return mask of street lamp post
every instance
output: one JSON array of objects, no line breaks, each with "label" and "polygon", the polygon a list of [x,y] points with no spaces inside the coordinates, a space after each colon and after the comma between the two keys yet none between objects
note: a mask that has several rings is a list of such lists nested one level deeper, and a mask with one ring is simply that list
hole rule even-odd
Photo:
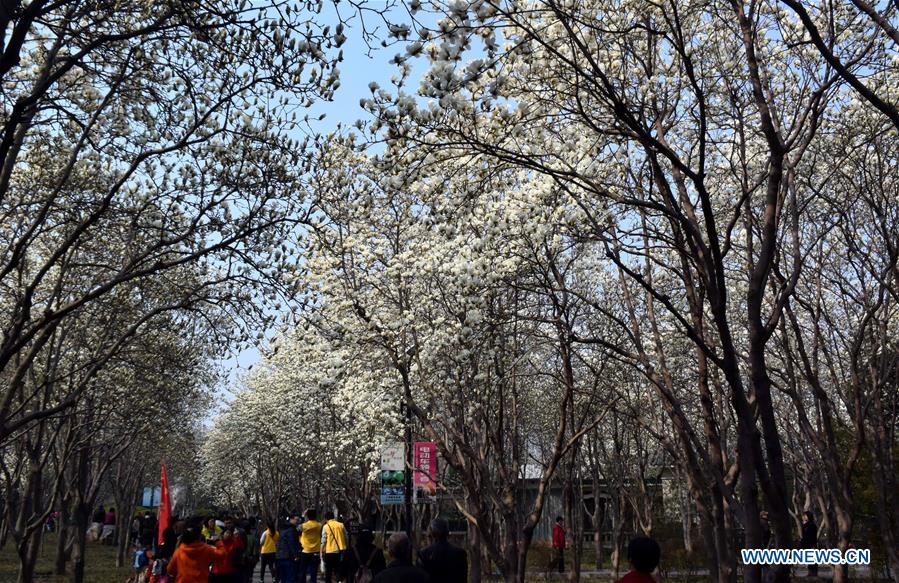
[{"label": "street lamp post", "polygon": [[404,473],[404,521],[405,531],[415,547],[414,521],[413,494],[412,484],[413,461],[412,420],[411,407],[408,405],[411,401],[411,392],[407,382],[404,388],[404,426],[405,461],[406,469]]}]

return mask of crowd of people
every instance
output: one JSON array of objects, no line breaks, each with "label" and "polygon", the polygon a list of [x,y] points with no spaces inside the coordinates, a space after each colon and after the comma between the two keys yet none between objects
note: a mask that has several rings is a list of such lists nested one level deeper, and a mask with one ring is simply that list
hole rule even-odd
[{"label": "crowd of people", "polygon": [[147,511],[142,515],[139,514],[133,518],[130,528],[131,529],[130,540],[135,542],[140,546],[153,545],[154,540],[158,534],[158,521],[155,513]]},{"label": "crowd of people", "polygon": [[[467,552],[450,544],[448,523],[440,518],[431,522],[428,533],[430,544],[413,555],[411,542],[405,533],[392,534],[384,543],[384,551],[377,545],[372,531],[365,528],[354,530],[352,535],[342,519],[329,510],[319,521],[316,509],[307,509],[303,516],[291,515],[278,522],[226,516],[188,519],[174,519],[159,539],[159,523],[154,513],[147,512],[132,519],[130,536],[135,546],[132,583],[252,583],[256,577],[263,583],[267,572],[274,583],[321,583],[466,583],[468,575]],[[652,583],[651,574],[659,564],[660,553],[658,543],[639,536],[627,547],[632,569],[619,583]],[[116,509],[100,507],[93,513],[88,533],[90,538],[103,544],[114,544]],[[566,572],[565,552],[567,536],[564,519],[558,515],[552,528],[550,571]],[[812,512],[804,512],[799,548],[817,548],[817,526]],[[761,512],[764,547],[770,546],[771,536],[767,513]],[[809,576],[817,575],[817,565],[808,567]],[[52,529],[56,518],[51,516],[47,528]]]},{"label": "crowd of people", "polygon": [[[263,583],[267,572],[274,583],[318,583],[320,576],[324,583],[466,583],[469,574],[466,551],[449,543],[449,523],[441,519],[432,520],[428,532],[429,544],[413,555],[412,543],[406,533],[395,533],[384,542],[387,554],[377,545],[372,530],[361,528],[351,533],[342,519],[328,510],[320,522],[315,509],[307,509],[303,516],[291,515],[278,522],[236,517],[209,517],[205,519],[174,519],[158,541],[158,520],[151,511],[135,518],[131,525],[131,538],[135,543],[133,583],[253,583],[255,577]],[[627,555],[632,568],[618,583],[654,583],[652,576],[660,561],[660,547],[654,540],[637,536],[628,544]],[[565,573],[566,532],[564,518],[558,516],[553,527],[550,569]],[[115,527],[115,508],[99,509],[93,514],[90,532],[95,541],[112,541]],[[817,525],[811,512],[804,512],[799,548],[815,548],[817,544]],[[761,512],[765,547],[771,539],[767,513]],[[809,576],[817,575],[817,566],[809,566]]]},{"label": "crowd of people", "polygon": [[131,526],[133,539],[136,544],[133,562],[134,572],[132,583],[249,583],[252,579],[252,571],[258,559],[260,549],[257,520],[248,518],[236,518],[232,516],[184,519],[174,518],[166,529],[158,536],[158,522],[154,514],[148,512],[142,517],[136,517]]},{"label": "crowd of people", "polygon": [[134,555],[132,583],[252,583],[256,577],[262,583],[267,572],[275,583],[317,583],[320,576],[324,583],[466,583],[468,574],[467,556],[464,550],[450,544],[448,523],[440,518],[432,521],[429,528],[429,545],[421,549],[414,561],[411,541],[405,533],[394,533],[385,543],[387,554],[377,545],[372,531],[361,527],[351,535],[343,520],[328,511],[319,522],[315,509],[308,509],[301,518],[293,514],[279,522],[231,517],[183,520],[176,519],[163,531],[161,544],[148,529],[158,524],[151,512],[135,520],[132,529],[137,543]]}]

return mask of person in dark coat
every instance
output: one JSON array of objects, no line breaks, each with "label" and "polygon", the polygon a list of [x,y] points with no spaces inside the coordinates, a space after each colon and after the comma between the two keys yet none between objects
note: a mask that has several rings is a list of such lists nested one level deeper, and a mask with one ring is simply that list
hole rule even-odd
[{"label": "person in dark coat", "polygon": [[[804,511],[802,518],[803,523],[801,531],[800,548],[807,549],[812,549],[817,548],[817,526],[814,519],[814,515],[809,511]],[[808,576],[817,576],[818,572],[818,565],[809,565],[808,570]]]},{"label": "person in dark coat", "polygon": [[140,524],[139,540],[142,545],[152,547],[158,534],[158,522],[155,515],[150,512],[146,512]]},{"label": "person in dark coat", "polygon": [[465,550],[452,545],[448,541],[449,530],[447,521],[441,519],[435,519],[430,523],[429,534],[432,544],[418,552],[418,565],[428,573],[433,583],[466,583],[468,575],[467,555]]},{"label": "person in dark coat", "polygon": [[379,547],[374,544],[374,536],[371,530],[366,528],[361,528],[355,538],[356,542],[353,548],[353,552],[348,554],[344,561],[347,563],[346,572],[346,582],[351,583],[355,581],[356,574],[361,569],[367,569],[372,578],[386,568],[386,562],[383,551]]},{"label": "person in dark coat", "polygon": [[94,513],[92,518],[92,522],[100,524],[102,527],[103,521],[104,523],[106,513],[102,507],[99,507]]},{"label": "person in dark coat", "polygon": [[300,556],[300,547],[296,527],[298,523],[298,517],[292,516],[289,521],[282,523],[279,530],[279,536],[276,546],[276,560],[277,572],[280,583],[296,583],[298,563]]},{"label": "person in dark coat", "polygon": [[432,583],[429,575],[422,569],[412,564],[412,546],[409,537],[403,532],[392,534],[387,543],[387,549],[391,560],[384,570],[374,577],[373,583]]}]

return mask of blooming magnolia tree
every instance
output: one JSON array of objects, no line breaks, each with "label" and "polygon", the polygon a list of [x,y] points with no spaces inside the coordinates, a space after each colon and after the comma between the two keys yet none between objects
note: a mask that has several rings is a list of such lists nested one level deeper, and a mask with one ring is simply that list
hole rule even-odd
[{"label": "blooming magnolia tree", "polygon": [[[20,560],[20,580],[30,580],[34,572],[46,519],[54,511],[58,512],[56,571],[63,575],[70,565],[73,580],[83,580],[86,561],[86,538],[91,515],[97,505],[115,499],[119,532],[128,533],[133,508],[144,485],[158,480],[159,462],[166,459],[180,473],[178,450],[190,452],[191,431],[206,412],[206,395],[215,378],[209,370],[206,333],[182,328],[174,334],[175,321],[167,321],[165,326],[149,328],[125,350],[119,352],[112,363],[94,376],[90,390],[84,393],[68,415],[42,418],[21,432],[3,450],[3,471],[0,489],[3,493],[3,539],[13,543]],[[92,326],[76,328],[76,318],[69,318],[55,342],[54,359],[39,359],[27,382],[46,382],[35,406],[54,400],[57,384],[61,391],[78,380],[70,371],[80,366],[93,336],[93,327],[102,319],[91,319]],[[121,536],[121,554],[126,548],[125,534]]]},{"label": "blooming magnolia tree", "polygon": [[244,388],[217,419],[205,440],[201,452],[201,483],[211,499],[221,506],[253,513],[260,511],[267,520],[275,520],[285,512],[300,511],[308,507],[337,506],[358,521],[367,521],[374,510],[372,497],[382,444],[396,432],[398,406],[379,386],[386,382],[370,371],[352,368],[355,359],[346,349],[312,331],[282,337],[262,364],[243,380]]},{"label": "blooming magnolia tree", "polygon": [[[295,113],[336,91],[345,28],[315,23],[320,3],[117,3],[114,16],[106,5],[38,2],[11,7],[1,40],[0,211],[3,218],[0,299],[0,448],[17,472],[6,472],[4,530],[13,537],[29,581],[42,519],[57,506],[78,520],[103,491],[111,467],[150,445],[114,404],[141,383],[166,393],[148,415],[196,422],[170,385],[186,383],[199,401],[209,385],[203,360],[251,337],[283,312],[286,324],[203,439],[198,477],[205,494],[220,505],[277,517],[286,511],[331,504],[365,522],[377,506],[374,477],[381,444],[401,438],[436,441],[444,468],[437,487],[467,521],[473,581],[494,566],[508,582],[524,582],[532,543],[555,487],[572,530],[577,579],[587,510],[602,554],[602,529],[612,531],[614,567],[628,531],[656,535],[676,515],[686,551],[698,553],[719,583],[737,581],[739,547],[794,547],[800,513],[815,509],[826,544],[846,550],[859,541],[859,522],[878,505],[876,530],[892,572],[899,572],[896,485],[899,262],[896,7],[890,3],[771,0],[437,0],[409,1],[388,26],[398,72],[389,89],[371,82],[356,133],[304,138],[310,127]],[[665,474],[677,477],[675,511],[653,492]],[[83,563],[83,524],[72,536],[76,574]],[[745,581],[761,581],[759,566],[742,565]],[[140,367],[141,357],[174,380]],[[849,577],[846,565],[834,567],[835,581]],[[791,571],[779,566],[771,575],[787,581]]]},{"label": "blooming magnolia tree", "polygon": [[[827,136],[838,134],[848,120],[858,125],[857,141],[869,144],[883,131],[894,135],[890,41],[890,8],[827,13],[848,31],[840,34],[842,66],[821,45],[798,3],[758,2],[487,2],[432,2],[419,8],[432,14],[413,18],[416,40],[397,59],[407,75],[413,58],[427,58],[429,68],[418,85],[404,75],[393,92],[376,88],[363,103],[376,117],[366,128],[386,144],[392,165],[445,176],[448,162],[515,173],[538,189],[547,184],[582,216],[577,233],[581,245],[597,245],[606,269],[620,278],[624,317],[614,321],[631,336],[619,354],[638,366],[656,388],[674,428],[679,455],[704,522],[709,567],[723,581],[736,577],[732,516],[745,530],[747,547],[763,546],[759,493],[770,517],[776,545],[789,548],[793,538],[783,435],[793,423],[782,415],[789,392],[781,389],[779,348],[770,346],[788,319],[787,310],[805,273],[805,260],[830,230],[817,218],[846,204],[822,194],[822,183],[843,165]],[[843,493],[826,503],[841,525],[832,525],[834,543],[846,550],[852,529]],[[672,373],[671,333],[693,343],[685,380]],[[896,264],[890,254],[868,251],[863,254],[892,279]],[[679,383],[686,381],[699,397],[699,417],[686,409]],[[602,343],[595,330],[585,329],[575,340]],[[720,429],[732,417],[736,444]],[[758,580],[761,570],[749,565],[744,572],[748,580]],[[860,85],[858,76],[877,89],[877,96]],[[895,171],[895,151],[888,154],[891,179]],[[593,292],[586,300],[603,306],[602,296]],[[838,474],[844,461],[824,462]],[[837,394],[823,391],[816,400],[832,400]],[[719,397],[727,398],[727,409],[714,406]],[[777,578],[789,578],[787,569],[779,568]]]},{"label": "blooming magnolia tree", "polygon": [[[73,523],[59,548],[58,570],[64,570],[71,547],[74,581],[83,580],[85,516],[93,503],[109,494],[107,474],[148,444],[141,439],[164,414],[152,407],[183,387],[183,398],[193,398],[194,415],[169,417],[186,422],[181,431],[190,435],[205,409],[206,361],[249,341],[272,322],[273,314],[293,294],[294,228],[307,219],[303,173],[309,125],[303,111],[319,99],[330,99],[338,87],[347,9],[322,23],[319,14],[336,6],[325,2],[36,2],[9,2],[0,13],[0,285],[0,451],[19,470],[3,490],[2,543],[14,539],[21,562],[20,581],[31,581],[44,519],[55,509]],[[165,337],[165,328],[196,345],[196,353],[166,382],[149,376],[134,359],[157,363],[184,349],[178,338]],[[141,383],[160,394],[144,394],[146,417],[134,423],[111,379],[122,379],[120,390]]]},{"label": "blooming magnolia tree", "polygon": [[[390,158],[368,158],[355,152],[354,141],[335,137],[322,153],[313,183],[320,197],[305,267],[309,293],[305,317],[308,325],[353,352],[352,364],[379,377],[378,394],[409,409],[408,431],[435,441],[461,487],[447,489],[488,555],[511,580],[523,574],[528,550],[559,464],[603,418],[612,399],[598,399],[607,386],[601,379],[600,344],[573,348],[576,331],[589,318],[605,317],[586,309],[577,295],[559,287],[561,281],[576,288],[610,284],[609,275],[585,259],[592,252],[572,249],[569,225],[581,216],[579,209],[558,195],[547,181],[529,180],[519,172],[492,173],[488,167],[471,164],[454,171],[449,163],[433,174],[409,172]],[[535,475],[539,484],[536,500],[527,500],[522,481]]]},{"label": "blooming magnolia tree", "polygon": [[24,411],[20,404],[30,399],[22,380],[47,348],[64,321],[119,290],[170,284],[165,300],[135,312],[129,320],[104,331],[107,359],[159,314],[217,307],[223,314],[216,329],[222,340],[247,339],[248,327],[266,319],[259,302],[290,291],[280,276],[290,271],[289,228],[302,219],[303,183],[291,169],[302,165],[302,126],[295,113],[316,99],[328,99],[338,84],[338,48],[345,39],[340,25],[333,30],[313,22],[307,4],[227,2],[216,6],[179,2],[110,4],[33,2],[7,12],[0,81],[3,85],[4,114],[0,120],[0,214],[3,218],[2,313],[0,444],[33,421],[72,407],[98,367],[85,366],[86,375],[52,406]]},{"label": "blooming magnolia tree", "polygon": [[[830,12],[852,31],[840,37],[842,57],[823,49],[803,10],[786,10],[778,3],[430,2],[431,16],[417,19],[391,30],[400,39],[418,35],[396,59],[403,69],[394,93],[371,84],[372,98],[362,100],[376,119],[359,127],[385,143],[383,153],[367,161],[341,140],[322,156],[316,181],[321,217],[305,266],[311,291],[307,319],[346,346],[361,346],[371,369],[399,376],[395,390],[467,485],[459,506],[506,578],[520,580],[539,501],[524,519],[510,511],[529,455],[538,449],[544,486],[564,457],[578,455],[577,417],[596,403],[573,398],[608,361],[634,369],[644,381],[621,396],[649,387],[671,426],[673,438],[659,432],[640,414],[641,427],[672,455],[698,513],[710,570],[722,582],[736,578],[736,526],[745,530],[747,546],[762,546],[759,493],[770,516],[776,545],[791,546],[793,531],[788,483],[802,467],[828,476],[826,494],[809,478],[802,488],[819,499],[832,543],[848,549],[853,531],[853,493],[848,479],[862,454],[868,422],[894,419],[895,407],[877,407],[895,371],[894,352],[870,326],[891,329],[896,259],[890,242],[896,224],[875,184],[895,184],[896,149],[881,147],[883,133],[893,137],[888,59],[889,15],[856,3],[862,13]],[[870,368],[847,383],[837,368],[821,371],[822,334],[847,345]],[[822,282],[839,282],[835,296],[844,299],[867,287],[857,313],[824,323]],[[871,233],[845,223],[847,199],[835,185],[845,178],[854,181]],[[816,444],[816,453],[804,452],[784,436],[798,428]],[[410,58],[426,57],[430,67],[417,87],[412,84]],[[843,263],[822,260],[834,236],[848,249]],[[874,479],[883,484],[891,456],[878,444]],[[846,457],[836,438],[837,426],[850,427],[855,444]],[[651,530],[651,507],[631,503],[645,530]],[[548,398],[562,406],[551,423],[538,404]],[[885,515],[880,525],[885,541],[896,537],[892,519]],[[857,144],[852,159],[833,154],[846,143]],[[848,71],[853,34],[863,38]],[[876,430],[878,443],[895,443],[895,437]],[[757,581],[761,572],[750,565],[744,576]],[[818,412],[817,426],[808,419],[810,402]],[[608,406],[618,395],[610,390],[600,401]],[[878,274],[876,292],[863,274]],[[877,95],[860,86],[860,73]],[[475,428],[500,427],[496,436]]]}]

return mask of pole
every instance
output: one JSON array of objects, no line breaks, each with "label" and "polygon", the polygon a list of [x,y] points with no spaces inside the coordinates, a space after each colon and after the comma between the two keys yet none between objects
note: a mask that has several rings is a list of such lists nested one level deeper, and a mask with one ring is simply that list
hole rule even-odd
[{"label": "pole", "polygon": [[412,423],[411,407],[408,404],[411,399],[408,383],[405,387],[405,396],[406,400],[404,404],[405,412],[405,433],[404,438],[405,444],[406,470],[404,473],[404,504],[405,515],[404,520],[406,533],[412,542],[413,549],[415,546],[415,539],[412,476],[413,460]]}]

